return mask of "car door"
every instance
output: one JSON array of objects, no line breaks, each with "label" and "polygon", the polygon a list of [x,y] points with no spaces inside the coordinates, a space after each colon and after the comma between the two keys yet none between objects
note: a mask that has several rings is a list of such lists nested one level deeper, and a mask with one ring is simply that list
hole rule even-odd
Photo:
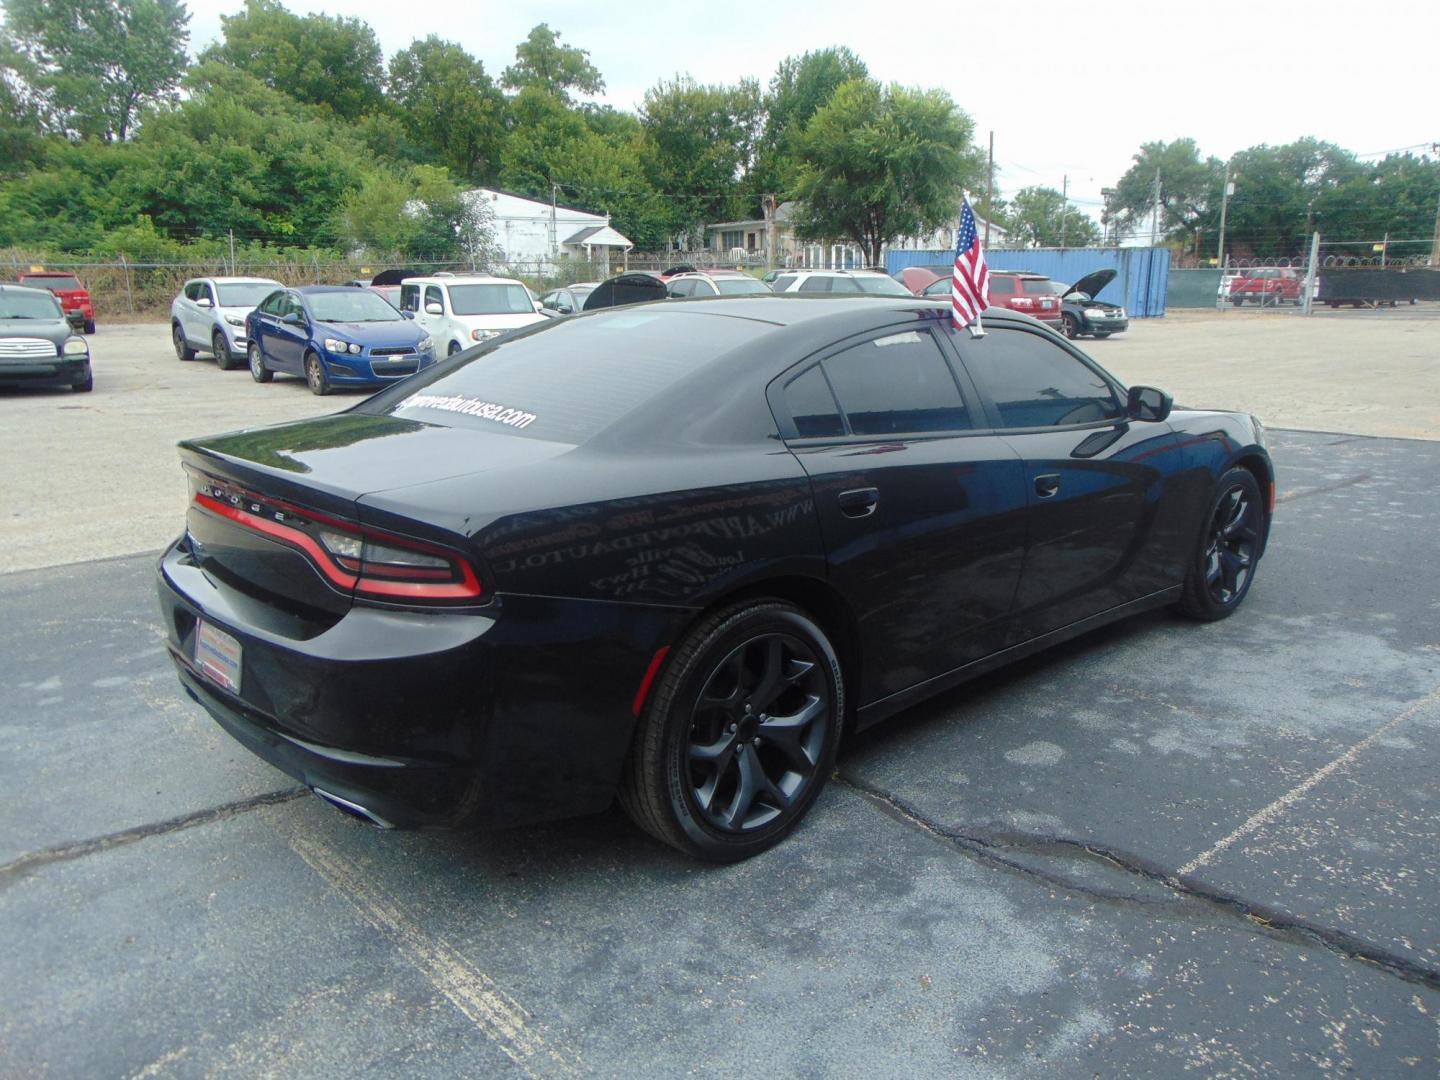
[{"label": "car door", "polygon": [[771,399],[787,442],[811,479],[831,580],[851,604],[864,640],[861,705],[871,704],[999,649],[1023,562],[1025,497],[1021,459],[1005,438],[988,431],[973,391],[951,366],[939,341],[954,329],[939,320],[920,328],[912,321],[838,343],[771,385]]},{"label": "car door", "polygon": [[1046,332],[1018,327],[992,327],[983,337],[957,340],[957,347],[994,423],[1024,462],[1026,500],[1026,554],[1015,606],[1015,641],[1025,640],[1175,584],[1182,573],[1185,539],[1182,453],[1169,423],[1134,421],[1127,416],[1124,389],[1078,351]]},{"label": "car door", "polygon": [[[306,312],[297,293],[287,291],[280,306],[280,316],[268,328],[267,356],[277,369],[297,374],[303,372],[302,361],[309,335]],[[298,317],[298,322],[286,321],[292,316]]]},{"label": "car door", "polygon": [[192,281],[185,284],[178,308],[178,317],[186,340],[191,344],[203,343],[205,338],[200,325],[200,320],[204,313],[199,307],[197,302],[202,293],[203,281]]}]

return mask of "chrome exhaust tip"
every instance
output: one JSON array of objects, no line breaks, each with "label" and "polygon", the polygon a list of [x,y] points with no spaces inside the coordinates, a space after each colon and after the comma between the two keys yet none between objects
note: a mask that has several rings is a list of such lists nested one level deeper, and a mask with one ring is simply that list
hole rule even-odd
[{"label": "chrome exhaust tip", "polygon": [[382,829],[390,829],[394,828],[393,824],[361,805],[320,788],[311,786],[311,791],[318,797],[337,809],[374,827]]}]

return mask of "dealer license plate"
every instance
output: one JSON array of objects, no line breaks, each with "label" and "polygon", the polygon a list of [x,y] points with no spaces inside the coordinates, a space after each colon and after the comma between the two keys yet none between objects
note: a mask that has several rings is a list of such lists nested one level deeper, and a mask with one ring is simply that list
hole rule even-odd
[{"label": "dealer license plate", "polygon": [[233,693],[239,694],[241,673],[241,645],[234,637],[204,622],[199,620],[195,648],[195,662],[200,671],[217,684]]}]

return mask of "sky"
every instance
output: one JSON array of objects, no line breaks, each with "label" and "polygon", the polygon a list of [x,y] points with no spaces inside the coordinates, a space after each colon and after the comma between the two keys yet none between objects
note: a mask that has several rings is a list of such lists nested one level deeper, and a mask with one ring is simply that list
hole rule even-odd
[{"label": "sky", "polygon": [[[1038,0],[1017,4],[832,2],[651,4],[550,0],[543,6],[492,2],[403,4],[390,0],[349,0],[342,5],[285,0],[291,11],[358,16],[373,27],[387,56],[432,33],[463,45],[496,77],[514,58],[514,46],[541,20],[560,33],[562,42],[586,49],[607,83],[601,101],[625,110],[637,109],[647,88],[681,73],[710,84],[754,77],[765,86],[784,57],[834,45],[848,46],[885,82],[944,88],[973,120],[981,147],[994,131],[998,192],[1007,196],[1034,183],[1067,190],[1078,208],[1098,217],[1102,187],[1114,186],[1143,142],[1194,137],[1204,154],[1223,158],[1257,143],[1282,144],[1310,134],[1366,156],[1406,147],[1427,152],[1440,138],[1440,114],[1434,107],[1433,75],[1440,36],[1440,3],[1404,0],[1273,2],[1057,4]],[[189,0],[193,53],[221,35],[220,16],[240,10],[242,0]]]}]

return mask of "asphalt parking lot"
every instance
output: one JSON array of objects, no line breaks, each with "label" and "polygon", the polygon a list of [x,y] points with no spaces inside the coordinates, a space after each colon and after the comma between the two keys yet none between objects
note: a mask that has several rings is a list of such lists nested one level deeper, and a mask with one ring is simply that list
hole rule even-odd
[{"label": "asphalt parking lot", "polygon": [[[5,490],[0,675],[8,689],[0,727],[0,1076],[597,1075],[761,1072],[782,1076],[1436,1075],[1440,1040],[1440,568],[1435,560],[1440,459],[1440,321],[1423,312],[1393,319],[1225,315],[1145,325],[1090,350],[1130,382],[1155,382],[1198,404],[1236,405],[1311,431],[1271,430],[1281,492],[1272,542],[1245,607],[1229,621],[1200,627],[1161,612],[1112,627],[932,701],[853,741],[811,818],[782,846],[739,867],[702,868],[646,839],[617,812],[553,826],[472,836],[378,833],[352,823],[237,746],[180,693],[160,642],[151,551],[178,528],[182,496],[171,443],[181,436],[322,411],[300,383],[267,386],[168,356],[162,328],[101,329],[93,395],[0,393]],[[51,507],[75,477],[86,498]],[[1412,373],[1399,389],[1371,372]]]}]

